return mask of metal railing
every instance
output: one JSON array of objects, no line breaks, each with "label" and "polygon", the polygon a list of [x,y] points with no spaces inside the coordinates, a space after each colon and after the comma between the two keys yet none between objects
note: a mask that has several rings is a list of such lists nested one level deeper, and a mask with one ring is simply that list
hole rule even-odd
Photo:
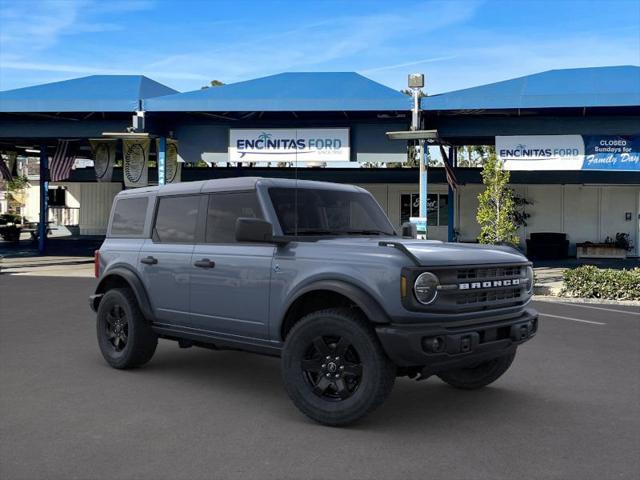
[{"label": "metal railing", "polygon": [[55,225],[74,226],[79,225],[79,208],[75,207],[49,207],[49,221],[53,222]]}]

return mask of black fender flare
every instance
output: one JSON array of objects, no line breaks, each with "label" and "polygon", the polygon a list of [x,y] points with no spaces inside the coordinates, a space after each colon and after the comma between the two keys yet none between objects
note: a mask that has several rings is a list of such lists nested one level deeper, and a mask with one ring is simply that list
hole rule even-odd
[{"label": "black fender flare", "polygon": [[140,277],[132,269],[122,266],[117,266],[108,270],[100,280],[95,291],[95,295],[101,295],[106,292],[105,287],[111,279],[118,278],[123,280],[132,290],[136,298],[139,307],[147,321],[152,321],[154,317],[153,310],[148,295]]},{"label": "black fender flare", "polygon": [[295,291],[284,310],[284,315],[280,322],[283,323],[291,307],[299,298],[308,293],[313,291],[324,290],[331,291],[343,295],[352,301],[357,307],[361,309],[371,323],[384,324],[390,323],[390,317],[373,296],[354,284],[341,280],[317,280]]}]

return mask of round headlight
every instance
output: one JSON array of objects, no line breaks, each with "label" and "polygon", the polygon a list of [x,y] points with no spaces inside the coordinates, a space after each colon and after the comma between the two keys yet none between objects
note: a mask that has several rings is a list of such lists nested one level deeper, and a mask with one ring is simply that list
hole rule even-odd
[{"label": "round headlight", "polygon": [[533,291],[534,283],[534,272],[531,266],[528,266],[526,271],[527,281],[528,281],[527,292],[530,293]]},{"label": "round headlight", "polygon": [[426,305],[432,303],[435,299],[437,295],[437,287],[439,283],[437,276],[429,272],[424,272],[418,276],[414,284],[414,293],[417,300],[422,304]]}]

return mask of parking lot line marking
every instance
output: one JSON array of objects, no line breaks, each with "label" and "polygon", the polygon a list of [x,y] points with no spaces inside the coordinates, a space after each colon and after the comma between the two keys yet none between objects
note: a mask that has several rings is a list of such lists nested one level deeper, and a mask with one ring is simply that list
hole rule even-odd
[{"label": "parking lot line marking", "polygon": [[[572,303],[568,303],[558,302],[563,305],[572,306],[576,306],[585,308],[589,308],[593,309],[613,312],[627,314],[640,316],[640,312],[629,311],[625,310],[613,309],[582,304]],[[549,302],[547,303],[551,303],[553,302]]]},{"label": "parking lot line marking", "polygon": [[539,312],[539,315],[542,316],[556,318],[567,320],[584,323],[599,325],[606,325],[606,323],[587,320],[570,317],[548,314]]}]

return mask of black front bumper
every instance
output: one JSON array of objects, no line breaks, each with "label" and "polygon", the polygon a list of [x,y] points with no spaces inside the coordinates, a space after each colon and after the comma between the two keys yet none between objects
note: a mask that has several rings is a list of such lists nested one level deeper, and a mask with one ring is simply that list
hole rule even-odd
[{"label": "black front bumper", "polygon": [[386,353],[398,367],[425,367],[428,372],[433,373],[463,367],[511,353],[519,345],[530,339],[536,334],[538,326],[538,313],[532,309],[525,309],[520,316],[506,320],[486,318],[482,322],[464,325],[440,324],[390,324],[377,327],[376,331]]}]

